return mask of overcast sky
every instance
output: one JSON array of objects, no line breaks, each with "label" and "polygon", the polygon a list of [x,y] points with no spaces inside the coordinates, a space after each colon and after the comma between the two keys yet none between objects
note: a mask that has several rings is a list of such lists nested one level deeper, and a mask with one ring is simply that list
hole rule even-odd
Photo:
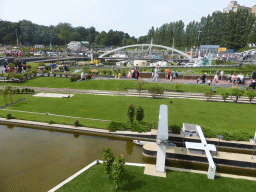
[{"label": "overcast sky", "polygon": [[[140,36],[147,35],[148,31],[152,26],[159,27],[163,24],[183,20],[186,24],[193,20],[200,21],[201,16],[206,16],[217,10],[223,11],[223,8],[227,6],[230,2],[230,0],[153,0],[74,0],[41,0],[37,1],[33,0],[0,0],[0,19],[7,21],[17,22],[24,19],[40,25],[56,25],[61,22],[65,22],[70,23],[73,27],[82,26],[88,28],[94,26],[98,32],[105,31],[107,32],[111,29],[125,32],[132,36],[138,37]],[[256,4],[256,0],[238,0],[238,4],[250,7]]]}]

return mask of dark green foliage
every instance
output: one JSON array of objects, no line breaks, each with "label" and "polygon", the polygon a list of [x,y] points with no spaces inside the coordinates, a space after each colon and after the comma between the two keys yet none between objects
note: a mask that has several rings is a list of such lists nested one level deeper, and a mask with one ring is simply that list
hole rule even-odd
[{"label": "dark green foliage", "polygon": [[54,121],[51,119],[49,122],[49,124],[54,124]]},{"label": "dark green foliage", "polygon": [[53,73],[53,76],[56,77],[56,73]]},{"label": "dark green foliage", "polygon": [[109,124],[108,129],[110,132],[116,132],[114,131],[119,130],[123,131],[126,126],[125,125],[125,124],[118,122],[111,121]]},{"label": "dark green foliage", "polygon": [[21,93],[22,95],[25,91],[25,89],[21,89]]},{"label": "dark green foliage", "polygon": [[62,74],[58,74],[60,75],[61,78],[62,76]]},{"label": "dark green foliage", "polygon": [[79,120],[75,120],[74,122],[74,126],[76,126],[76,127],[80,125],[79,122]]},{"label": "dark green foliage", "polygon": [[133,104],[129,104],[128,107],[127,113],[127,117],[128,117],[130,121],[130,126],[133,121],[134,116],[135,114],[134,105]]},{"label": "dark green foliage", "polygon": [[131,125],[131,131],[136,132],[142,133],[143,132],[149,132],[151,128],[150,126],[146,124],[141,124],[143,123],[140,124],[136,122],[133,122]]},{"label": "dark green foliage", "polygon": [[143,120],[144,116],[144,109],[140,106],[137,108],[136,119],[139,123]]},{"label": "dark green foliage", "polygon": [[6,119],[13,119],[13,117],[9,112],[6,116]]},{"label": "dark green foliage", "polygon": [[182,127],[176,124],[172,124],[174,125],[169,125],[168,129],[169,127],[169,131],[170,129],[172,133],[175,134],[180,134],[181,128]]},{"label": "dark green foliage", "polygon": [[205,92],[204,96],[207,97],[207,101],[215,94],[212,90],[208,90],[210,91]]}]

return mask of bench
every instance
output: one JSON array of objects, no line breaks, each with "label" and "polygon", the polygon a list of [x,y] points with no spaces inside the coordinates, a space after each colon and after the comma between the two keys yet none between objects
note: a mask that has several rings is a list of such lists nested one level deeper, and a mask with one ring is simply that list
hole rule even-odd
[{"label": "bench", "polygon": [[216,92],[216,90],[212,88],[211,87],[211,92],[212,90],[215,94]]}]

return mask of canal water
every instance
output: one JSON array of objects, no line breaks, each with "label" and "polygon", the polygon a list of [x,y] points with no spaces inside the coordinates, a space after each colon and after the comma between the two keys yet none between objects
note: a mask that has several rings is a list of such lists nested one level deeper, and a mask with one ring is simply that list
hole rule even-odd
[{"label": "canal water", "polygon": [[20,192],[39,191],[47,191],[97,159],[102,159],[102,155],[101,153],[104,147],[109,146],[113,151],[115,156],[123,153],[126,162],[143,163],[146,161],[142,154],[142,147],[135,145],[131,139],[127,139],[115,137],[105,137],[98,135],[67,131],[62,132],[53,130],[41,129],[29,127],[18,127],[10,125],[0,125],[0,191],[7,192],[12,192],[16,191]]}]

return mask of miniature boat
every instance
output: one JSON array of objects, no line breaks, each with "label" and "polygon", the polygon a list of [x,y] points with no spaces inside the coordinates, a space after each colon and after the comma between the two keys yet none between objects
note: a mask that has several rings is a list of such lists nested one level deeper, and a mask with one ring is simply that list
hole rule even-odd
[{"label": "miniature boat", "polygon": [[[137,140],[133,140],[133,141],[135,144],[143,146],[144,145],[148,143],[154,143],[156,142],[143,141]],[[168,143],[168,146],[176,147],[176,144],[172,143]]]}]

